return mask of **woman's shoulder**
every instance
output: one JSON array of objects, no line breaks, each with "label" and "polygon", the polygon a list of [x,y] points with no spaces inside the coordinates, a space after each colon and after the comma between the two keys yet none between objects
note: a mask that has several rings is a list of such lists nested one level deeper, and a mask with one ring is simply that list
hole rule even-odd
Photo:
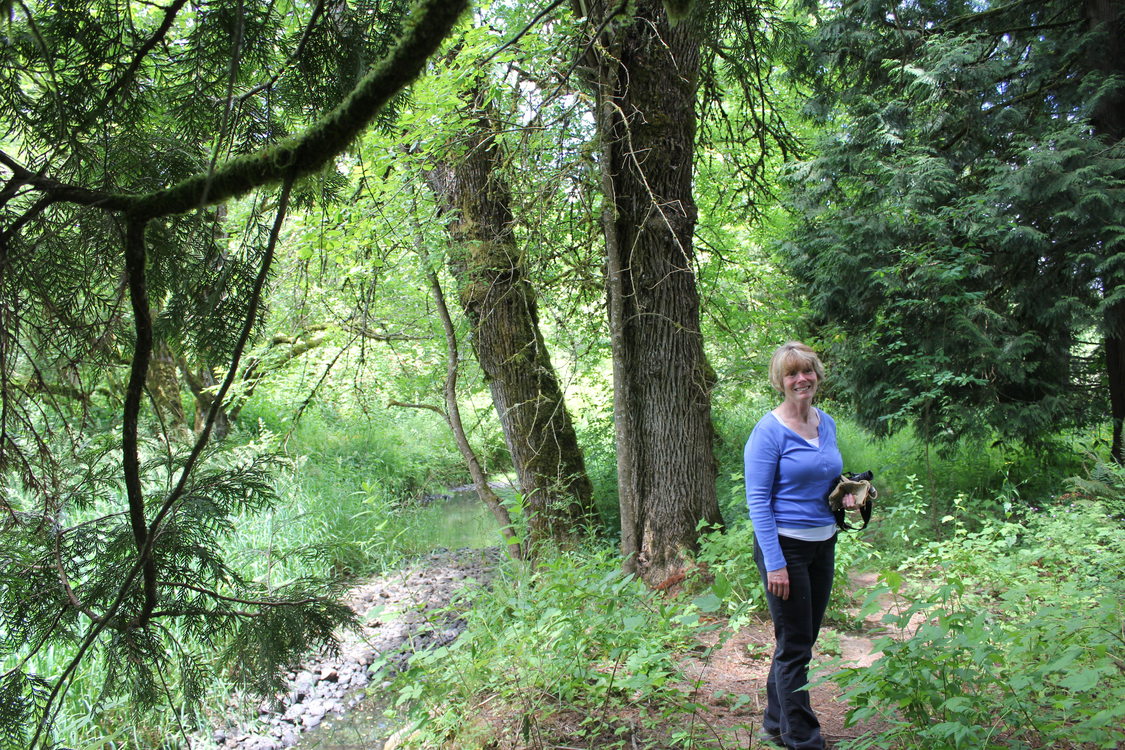
[{"label": "woman's shoulder", "polygon": [[776,415],[774,409],[764,413],[756,423],[754,429],[757,430],[761,429],[774,430],[783,426],[781,421]]},{"label": "woman's shoulder", "polygon": [[781,430],[782,424],[770,410],[760,418],[752,429],[748,443],[757,436],[769,435],[772,436],[778,434]]}]

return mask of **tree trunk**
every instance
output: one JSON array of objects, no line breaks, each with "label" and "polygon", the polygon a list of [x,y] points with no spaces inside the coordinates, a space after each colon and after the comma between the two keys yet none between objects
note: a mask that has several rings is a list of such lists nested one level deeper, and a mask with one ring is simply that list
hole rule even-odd
[{"label": "tree trunk", "polygon": [[564,543],[574,541],[597,518],[583,457],[553,364],[539,327],[537,297],[527,277],[526,261],[515,240],[509,188],[500,171],[500,150],[493,133],[493,126],[483,111],[483,92],[477,91],[472,104],[478,121],[464,137],[468,153],[454,165],[446,165],[430,173],[430,182],[447,208],[457,212],[449,228],[454,241],[448,265],[458,283],[458,299],[472,326],[472,345],[488,383],[524,498],[532,544],[549,539]]},{"label": "tree trunk", "polygon": [[[1125,420],[1125,303],[1110,301],[1104,315],[1105,339],[1104,343],[1111,408],[1112,432],[1111,455],[1118,464],[1125,462],[1122,441],[1123,424]],[[1107,74],[1125,78],[1125,3],[1121,0],[1086,0],[1085,7],[1091,30],[1104,35],[1092,53],[1091,67]],[[1118,144],[1125,135],[1125,87],[1119,84],[1111,94],[1103,97],[1093,115],[1092,120],[1096,134],[1110,144]],[[1125,279],[1116,274],[1111,268],[1102,280],[1105,297],[1112,300],[1125,283]]]},{"label": "tree trunk", "polygon": [[[203,365],[194,370],[185,360],[181,360],[179,364],[181,372],[193,395],[195,403],[194,418],[194,432],[198,435],[203,431],[208,414],[214,402],[218,384],[209,368]],[[229,434],[230,422],[225,405],[220,407],[217,412],[211,435],[216,440],[222,441]]]},{"label": "tree trunk", "polygon": [[722,523],[715,495],[716,464],[713,454],[710,397],[714,376],[703,351],[692,239],[697,212],[691,191],[699,46],[690,17],[671,27],[660,0],[638,0],[635,18],[602,40],[597,61],[598,133],[603,142],[602,163],[611,211],[606,213],[608,291],[615,370],[615,395],[619,453],[630,457],[629,465],[619,465],[625,564],[654,585],[681,574],[688,553],[698,548],[698,522]]},{"label": "tree trunk", "polygon": [[1110,306],[1105,315],[1106,336],[1104,342],[1111,409],[1112,430],[1111,453],[1112,459],[1119,464],[1125,463],[1122,441],[1123,423],[1125,423],[1125,304],[1117,303]]},{"label": "tree trunk", "polygon": [[180,393],[181,385],[177,363],[167,343],[161,340],[154,347],[147,377],[146,387],[158,416],[166,428],[179,428],[187,425]]}]

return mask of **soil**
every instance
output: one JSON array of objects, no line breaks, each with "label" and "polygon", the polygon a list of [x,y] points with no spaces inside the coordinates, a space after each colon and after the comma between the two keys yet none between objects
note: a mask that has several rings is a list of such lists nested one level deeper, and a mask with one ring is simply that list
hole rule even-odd
[{"label": "soil", "polygon": [[[753,620],[733,634],[721,624],[702,643],[708,650],[684,660],[685,672],[695,687],[694,698],[705,708],[700,713],[715,736],[721,738],[723,748],[770,748],[756,739],[764,709],[765,687],[774,642],[772,622],[766,617]],[[838,641],[833,639],[833,654],[815,648],[811,678],[810,699],[820,721],[823,735],[829,748],[840,742],[880,728],[877,722],[863,722],[848,726],[845,722],[847,707],[840,698],[840,689],[831,682],[818,682],[819,678],[841,668],[868,666],[880,656],[874,649],[874,640],[883,634],[898,635],[902,633],[888,633],[881,616],[892,607],[892,602],[882,601],[883,609],[867,616],[858,630],[853,632],[838,632]],[[877,584],[873,573],[852,576],[853,590],[859,592]],[[822,630],[822,643],[830,639],[824,637],[827,628]]]},{"label": "soil", "polygon": [[[460,587],[486,582],[500,554],[498,550],[438,551],[405,570],[371,580],[353,590],[349,601],[364,623],[359,633],[344,634],[338,655],[316,654],[299,670],[288,675],[288,690],[259,704],[256,716],[244,716],[244,701],[232,696],[227,716],[215,722],[218,727],[192,741],[195,750],[277,750],[302,746],[302,734],[348,711],[363,699],[376,660],[388,662],[390,670],[402,665],[412,650],[450,643],[460,633],[464,623],[450,616],[436,617],[434,612],[448,605]],[[756,739],[773,642],[772,626],[768,618],[752,621],[733,634],[722,620],[700,637],[700,649],[683,657],[682,667],[688,682],[680,686],[700,707],[691,720],[700,722],[701,735],[717,739],[722,748],[767,748]],[[832,639],[834,654],[814,654],[814,681],[817,662],[830,668],[868,665],[876,659],[872,639],[887,632],[879,612],[868,616],[856,632],[841,632]],[[846,706],[841,702],[838,688],[830,681],[811,687],[811,699],[829,746],[880,727],[872,724],[845,726]],[[557,723],[541,728],[552,740],[551,747],[591,748],[589,744],[566,742],[566,717],[557,717]],[[858,592],[875,584],[873,574],[853,576],[853,588]],[[531,750],[526,743],[499,740],[488,747]],[[504,716],[492,716],[488,721],[499,727],[507,723]],[[366,746],[376,750],[381,742]]]}]

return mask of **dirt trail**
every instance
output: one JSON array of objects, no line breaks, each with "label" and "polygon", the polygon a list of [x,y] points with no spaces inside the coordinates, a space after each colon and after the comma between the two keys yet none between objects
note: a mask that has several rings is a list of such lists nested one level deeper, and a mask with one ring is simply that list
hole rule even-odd
[{"label": "dirt trail", "polygon": [[[693,697],[706,709],[698,720],[709,726],[718,736],[725,737],[724,746],[737,748],[766,747],[753,739],[760,728],[760,720],[764,709],[765,687],[774,642],[772,625],[767,616],[753,621],[734,635],[720,630],[709,635],[703,645],[713,646],[726,638],[722,645],[707,654],[689,657],[685,662],[686,671],[696,690]],[[817,678],[816,666],[818,662],[832,667],[859,667],[871,665],[880,656],[874,649],[874,640],[888,631],[882,620],[883,614],[894,610],[890,597],[883,597],[881,610],[866,616],[864,631],[841,633],[832,655],[814,651],[813,681]],[[821,722],[824,735],[831,748],[839,740],[852,739],[867,731],[879,729],[878,723],[871,722],[845,727],[846,705],[841,701],[838,688],[830,681],[810,688],[812,704]],[[861,574],[852,577],[853,589],[861,601],[865,591],[877,585],[876,574]],[[822,644],[830,639],[822,638]]]}]

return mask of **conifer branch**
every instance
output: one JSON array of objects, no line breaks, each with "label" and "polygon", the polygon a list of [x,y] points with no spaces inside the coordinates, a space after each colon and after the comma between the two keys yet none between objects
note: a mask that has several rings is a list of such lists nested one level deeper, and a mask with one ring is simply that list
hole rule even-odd
[{"label": "conifer branch", "polygon": [[[148,528],[144,527],[143,496],[140,485],[137,423],[147,364],[142,368],[137,354],[145,350],[143,324],[137,323],[137,340],[124,411],[123,449],[131,528],[139,549],[138,559],[125,576],[115,597],[99,620],[93,620],[77,651],[54,683],[45,700],[42,717],[36,726],[30,745],[34,749],[61,706],[61,697],[79,665],[107,627],[122,628],[144,627],[155,615],[157,580],[152,548],[163,520],[184,493],[189,475],[207,442],[219,406],[237,371],[240,356],[249,338],[277,239],[287,208],[292,178],[285,183],[270,241],[249,303],[249,312],[226,379],[213,404],[205,427],[183,467],[178,484],[168,496]],[[144,268],[145,258],[144,233],[145,221],[130,216],[126,238],[126,262],[129,286],[135,314],[148,319],[147,352],[152,353],[151,317],[144,288]],[[135,580],[144,572],[145,599],[141,613],[126,624],[118,621],[115,615],[127,598]],[[143,315],[136,308],[144,301]],[[135,383],[139,372],[139,384]]]},{"label": "conifer branch", "polygon": [[248,303],[246,319],[233,353],[226,377],[216,393],[203,428],[190,454],[183,467],[177,484],[164,501],[152,522],[151,532],[155,536],[162,522],[175,506],[185,491],[189,476],[208,441],[219,411],[225,398],[237,375],[242,355],[253,331],[264,288],[272,263],[279,235],[287,212],[291,190],[295,176],[291,176],[284,184],[278,205],[274,222],[259,272],[255,280]]},{"label": "conifer branch", "polygon": [[48,195],[51,202],[66,202],[81,205],[97,206],[112,211],[124,211],[131,205],[131,198],[60,182],[32,171],[24,166],[4,151],[0,150],[0,163],[12,171],[14,178]]},{"label": "conifer branch", "polygon": [[254,87],[242,94],[235,100],[239,105],[261,92],[272,88],[295,60],[301,56],[311,34],[324,10],[324,0],[318,0],[294,52],[286,63],[279,68],[268,80]]},{"label": "conifer branch", "polygon": [[131,83],[145,58],[166,36],[179,12],[189,0],[176,0],[165,9],[165,14],[161,24],[150,39],[138,49],[127,69],[121,75],[107,90],[101,102],[85,119],[84,126],[89,124],[107,108],[120,90]]},{"label": "conifer branch", "polygon": [[103,617],[94,612],[82,603],[74,592],[71,586],[62,561],[61,534],[57,534],[55,538],[55,569],[62,587],[69,603],[76,610],[87,616],[94,623],[102,623]]},{"label": "conifer branch", "polygon": [[301,136],[284,141],[269,149],[231,160],[211,174],[201,173],[165,190],[130,199],[130,209],[135,215],[150,218],[184,213],[242,195],[254,188],[277,182],[288,176],[296,178],[318,171],[352,142],[386,103],[421,72],[429,56],[435,52],[467,5],[467,0],[422,0],[405,23],[406,32],[395,49],[361,80],[344,102]]},{"label": "conifer branch", "polygon": [[220,601],[251,606],[267,607],[298,606],[313,604],[318,601],[315,597],[298,600],[281,601],[258,599],[248,599],[224,595],[210,589],[179,581],[161,581],[162,586],[187,589],[205,595],[210,598]]},{"label": "conifer branch", "polygon": [[396,47],[363,78],[343,102],[303,134],[258,152],[235,158],[213,171],[204,171],[163,190],[140,196],[113,194],[59,182],[31,171],[0,150],[0,162],[10,169],[15,177],[52,196],[55,201],[97,206],[107,210],[127,212],[140,220],[186,213],[243,195],[255,188],[282,181],[288,176],[299,178],[318,171],[351,144],[389,100],[421,73],[428,58],[436,51],[468,4],[468,0],[421,0],[405,23],[405,32]]},{"label": "conifer branch", "polygon": [[0,207],[2,207],[13,197],[17,194],[20,188],[24,186],[26,182],[18,176],[14,175],[0,191]]},{"label": "conifer branch", "polygon": [[155,562],[152,558],[144,509],[144,494],[141,481],[138,438],[139,416],[153,344],[152,317],[146,282],[146,252],[144,235],[147,221],[131,218],[126,229],[125,268],[134,318],[135,339],[134,350],[124,402],[122,436],[123,468],[131,527],[144,575],[144,604],[136,622],[137,626],[143,626],[156,605],[157,595]]}]

